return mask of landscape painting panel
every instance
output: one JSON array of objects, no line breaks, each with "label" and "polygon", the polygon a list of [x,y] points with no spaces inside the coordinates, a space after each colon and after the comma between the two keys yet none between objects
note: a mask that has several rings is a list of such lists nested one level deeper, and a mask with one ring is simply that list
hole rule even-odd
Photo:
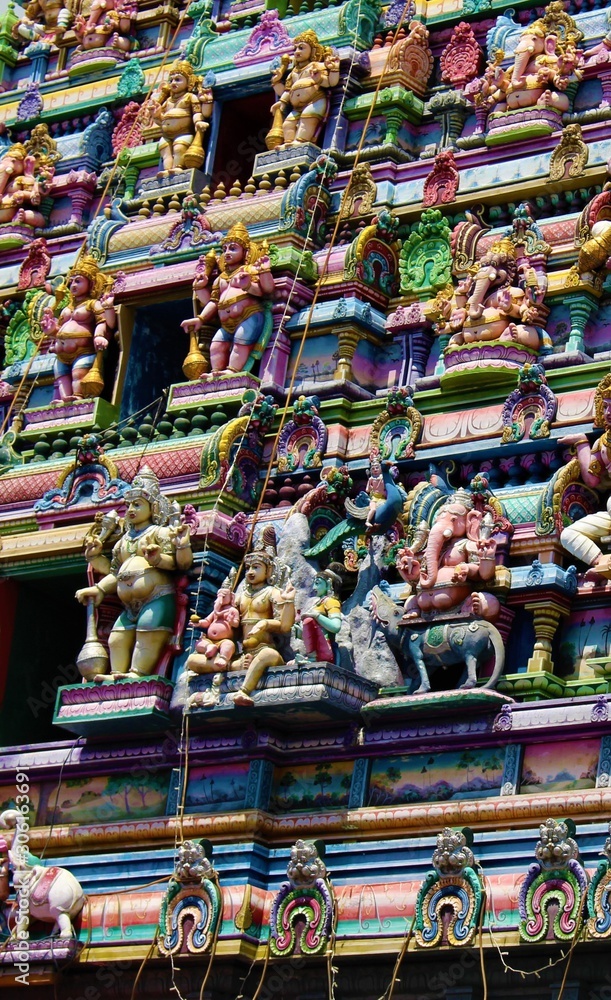
[{"label": "landscape painting panel", "polygon": [[529,793],[591,788],[595,788],[599,755],[600,739],[589,740],[565,741],[546,745],[538,744],[526,747],[524,753],[521,782],[519,791],[523,794]]},{"label": "landscape painting panel", "polygon": [[41,790],[41,798],[37,820],[38,825],[60,822],[69,823],[93,823],[145,818],[164,815],[169,785],[169,771],[147,772],[143,769],[128,775],[123,774],[69,779],[62,781],[59,787],[54,783],[43,783]]},{"label": "landscape painting panel", "polygon": [[189,813],[228,812],[245,808],[249,766],[248,762],[239,762],[213,767],[195,767],[190,771],[185,806],[185,811]]},{"label": "landscape painting panel", "polygon": [[270,807],[274,811],[290,811],[302,809],[327,809],[344,808],[348,806],[352,778],[353,762],[325,763],[292,767],[277,768],[275,772]]},{"label": "landscape painting panel", "polygon": [[397,757],[382,758],[375,761],[372,767],[367,804],[371,806],[393,805],[413,802],[444,801],[459,798],[481,798],[498,794],[501,784],[505,756],[501,750],[467,750],[440,754],[431,753]]}]

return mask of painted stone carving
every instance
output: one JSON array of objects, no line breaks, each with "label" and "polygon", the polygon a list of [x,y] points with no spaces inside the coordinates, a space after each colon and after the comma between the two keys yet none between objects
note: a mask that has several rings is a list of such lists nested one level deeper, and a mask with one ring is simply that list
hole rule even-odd
[{"label": "painted stone carving", "polygon": [[[71,939],[74,935],[73,922],[83,909],[86,897],[80,884],[71,872],[64,868],[44,864],[27,850],[27,834],[21,830],[26,820],[18,809],[8,809],[0,814],[0,829],[13,832],[4,841],[5,858],[8,862],[12,873],[13,885],[17,894],[17,912],[26,916],[17,918],[17,928],[27,934],[28,914],[30,919],[52,924],[51,936]],[[22,894],[25,898],[23,907],[18,903]],[[20,919],[25,919],[25,928],[20,923]]]},{"label": "painted stone carving", "polygon": [[[50,350],[56,357],[54,368],[55,388],[54,399],[59,402],[67,402],[76,399],[98,397],[104,388],[103,367],[103,355],[116,324],[116,316],[113,303],[113,279],[101,272],[96,261],[88,255],[82,255],[68,273],[65,286],[60,286],[55,293],[55,306],[46,308],[41,325],[45,334],[52,339]],[[70,297],[69,304],[61,308],[62,296],[66,287]]]},{"label": "painted stone carving", "polygon": [[446,220],[438,209],[430,208],[423,211],[420,222],[414,227],[408,238],[404,241],[400,256],[399,267],[401,278],[401,292],[405,294],[423,295],[433,293],[446,287],[451,278],[450,229]]},{"label": "painted stone carving", "polygon": [[453,150],[443,150],[437,154],[433,169],[424,181],[423,200],[423,206],[428,207],[449,203],[455,200],[459,184],[459,176]]},{"label": "painted stone carving", "polygon": [[51,268],[51,258],[45,238],[41,238],[31,242],[27,248],[27,252],[19,270],[18,290],[23,290],[43,287]]},{"label": "painted stone carving", "polygon": [[200,489],[211,492],[224,491],[247,503],[256,503],[261,486],[259,470],[262,459],[265,434],[272,425],[277,406],[272,397],[264,395],[253,389],[249,389],[244,392],[238,416],[206,436],[201,456],[201,468]]},{"label": "painted stone carving", "polygon": [[481,77],[473,79],[466,84],[464,88],[465,97],[473,104],[475,113],[476,123],[475,133],[480,135],[486,132],[489,114],[503,100],[509,83],[509,74],[502,66],[504,53],[501,49],[497,49]]},{"label": "painted stone carving", "polygon": [[[569,110],[570,102],[565,92],[570,82],[579,80],[582,74],[583,54],[577,46],[583,36],[576,23],[565,11],[562,0],[553,0],[545,9],[544,16],[525,27],[515,50],[513,63],[507,73],[498,72],[502,58],[497,51],[490,67],[496,89],[489,107],[487,143],[490,145],[538,135],[547,135],[561,128],[561,115]],[[478,87],[473,87],[470,92],[476,95]]]},{"label": "painted stone carving", "polygon": [[192,618],[192,626],[205,631],[206,635],[196,643],[194,652],[187,659],[186,668],[195,674],[218,673],[226,671],[236,652],[236,631],[240,624],[240,616],[232,588],[233,580],[229,577],[218,592],[211,612],[204,619]]},{"label": "painted stone carving", "polygon": [[[561,822],[549,819],[539,827],[540,838],[535,849],[536,862],[531,865],[521,887],[518,901],[520,917],[519,933],[522,941],[534,943],[547,939],[551,918],[554,938],[560,941],[571,941],[578,930],[587,892],[587,873],[579,861],[578,845],[571,835],[576,831],[572,820]],[[550,918],[550,906],[555,914]]]},{"label": "painted stone carving", "polygon": [[502,414],[503,432],[501,440],[503,444],[522,440],[528,431],[528,437],[532,440],[549,437],[551,425],[556,414],[557,402],[554,393],[549,389],[543,366],[538,364],[525,364],[518,373],[518,385],[505,401]]},{"label": "painted stone carving", "polygon": [[293,417],[283,427],[279,437],[277,450],[278,460],[278,472],[293,472],[299,469],[309,469],[321,467],[327,443],[328,433],[325,425],[319,415],[320,399],[316,396],[307,397],[300,395],[293,406]]},{"label": "painted stone carving", "polygon": [[[338,662],[339,657],[335,639],[342,625],[340,595],[342,579],[331,567],[316,574],[313,584],[316,596],[316,604],[304,613],[294,627],[294,634],[303,640],[307,659],[316,662]],[[297,654],[295,658],[296,662],[306,659]]]},{"label": "painted stone carving", "polygon": [[126,60],[135,43],[135,21],[138,9],[136,0],[94,0],[86,17],[80,12],[74,22],[73,29],[79,44],[68,63],[68,75],[72,76],[82,72],[91,72],[94,68],[98,71],[122,61]]},{"label": "painted stone carving", "polygon": [[253,29],[246,44],[234,56],[235,65],[248,64],[270,60],[277,56],[293,52],[293,42],[284,25],[276,8],[263,11],[258,22]]},{"label": "painted stone carving", "polygon": [[17,108],[16,119],[20,122],[25,122],[38,117],[42,111],[44,106],[44,102],[40,93],[39,84],[33,81],[27,85],[25,94],[19,103]]},{"label": "painted stone carving", "polygon": [[34,510],[39,513],[61,510],[81,505],[85,506],[107,504],[122,499],[129,488],[129,484],[120,478],[115,463],[105,455],[100,436],[88,433],[79,440],[74,466],[69,466],[60,473],[56,487],[45,492],[42,498],[34,503]]},{"label": "painted stone carving", "polygon": [[273,117],[272,127],[266,138],[268,150],[282,146],[303,143],[316,143],[329,112],[329,90],[338,84],[340,64],[338,54],[332,49],[321,44],[314,31],[309,29],[295,37],[293,56],[285,55],[280,58],[278,67],[272,70],[272,85],[278,99],[272,107]]},{"label": "painted stone carving", "polygon": [[177,956],[181,954],[200,955],[210,950],[222,913],[222,896],[218,881],[218,875],[210,860],[206,857],[204,844],[193,841],[183,841],[178,848],[178,855],[173,876],[170,880],[160,909],[158,948],[162,956]]},{"label": "painted stone carving", "polygon": [[[227,374],[250,370],[256,360],[260,358],[269,340],[273,325],[271,302],[275,286],[266,244],[258,244],[251,240],[245,226],[239,222],[231,228],[222,243],[223,254],[218,261],[213,253],[206,256],[204,269],[198,270],[194,290],[203,307],[198,317],[183,322],[182,327],[192,337],[189,358],[196,362],[197,344],[193,339],[203,326],[216,320],[220,323],[210,345],[210,358],[212,375]],[[211,276],[218,265],[218,274],[208,291]]]},{"label": "painted stone carving", "polygon": [[288,881],[283,883],[272,904],[270,916],[270,950],[274,957],[289,957],[297,952],[307,955],[321,955],[326,951],[333,924],[334,902],[325,864],[319,853],[320,847],[315,843],[298,840],[291,849],[291,855],[287,870]]},{"label": "painted stone carving", "polygon": [[[258,543],[245,558],[245,576],[235,592],[235,604],[231,602],[225,606],[237,608],[239,619],[239,637],[242,653],[230,663],[229,669],[246,671],[239,690],[231,696],[235,705],[250,707],[254,705],[253,695],[261,678],[268,668],[282,666],[284,661],[275,639],[289,634],[295,622],[295,591],[290,581],[290,569],[277,557],[274,527],[265,527]],[[215,674],[210,690],[193,694],[188,702],[191,707],[210,707],[217,704],[225,671],[218,670],[221,665],[218,655],[213,659],[203,653],[190,656],[191,668],[195,663],[198,672]],[[230,624],[231,629],[238,627]]]},{"label": "painted stone carving", "polygon": [[[566,446],[576,446],[576,459],[583,483],[589,488],[599,488],[611,470],[611,375],[607,375],[598,385],[595,394],[595,413],[594,428],[603,428],[603,432],[591,448],[586,434],[564,435],[559,443]],[[595,575],[611,578],[611,554],[603,552],[601,546],[611,533],[611,515],[608,502],[606,510],[589,514],[564,528],[560,540],[565,549],[590,568]]]},{"label": "painted stone carving", "polygon": [[559,142],[551,154],[549,176],[551,181],[561,181],[565,176],[572,177],[578,177],[582,175],[589,158],[589,152],[587,144],[583,140],[581,126],[577,123],[567,125],[564,129]]},{"label": "painted stone carving", "polygon": [[46,41],[52,42],[61,37],[68,23],[70,16],[66,10],[64,0],[32,0],[25,8],[25,13],[14,25],[12,29],[13,38],[21,44],[33,42]]},{"label": "painted stone carving", "polygon": [[362,215],[367,215],[373,208],[376,199],[377,187],[371,172],[371,165],[367,162],[357,164],[352,171],[348,185],[343,197],[341,206],[342,218],[350,218]]},{"label": "painted stone carving", "polygon": [[[161,493],[156,475],[145,466],[133,480],[130,489],[123,495],[128,504],[121,535],[114,545],[110,559],[104,553],[104,542],[100,537],[100,526],[94,526],[85,539],[85,556],[92,569],[103,577],[95,585],[78,590],[75,596],[80,603],[98,607],[107,595],[116,594],[125,608],[114,625],[109,638],[110,664],[110,678],[125,677],[137,678],[153,674],[175,629],[177,614],[176,575],[187,571],[193,563],[189,527],[182,519],[178,505],[173,504]],[[97,679],[105,680],[107,675],[101,672]]]},{"label": "painted stone carving", "polygon": [[418,892],[416,903],[416,921],[414,931],[417,947],[430,948],[446,943],[452,946],[468,946],[473,942],[479,923],[483,901],[483,894],[480,879],[474,867],[475,859],[471,849],[472,835],[467,843],[466,831],[456,831],[446,827],[437,837],[437,845],[432,858],[434,869],[428,873]]},{"label": "painted stone carving", "polygon": [[399,38],[392,46],[388,55],[388,62],[385,74],[385,82],[387,86],[397,83],[412,91],[423,100],[425,96],[429,80],[433,67],[433,58],[429,43],[429,31],[421,22],[414,20],[409,23],[408,31],[403,38]]},{"label": "painted stone carving", "polygon": [[203,84],[202,79],[194,73],[192,65],[186,60],[177,60],[169,68],[167,81],[154,97],[153,119],[160,127],[162,136],[158,144],[163,167],[158,176],[162,178],[181,170],[202,167],[204,160],[203,137],[209,126],[208,121],[212,114],[213,103],[212,90]]},{"label": "painted stone carving", "polygon": [[346,254],[344,269],[345,278],[354,278],[368,287],[378,290],[388,297],[396,294],[398,287],[398,274],[399,266],[398,253],[401,243],[396,239],[400,221],[390,212],[384,210],[373,218],[370,226],[366,226],[351,244]]},{"label": "painted stone carving", "polygon": [[45,217],[41,209],[41,204],[50,191],[56,164],[60,158],[55,141],[50,137],[46,124],[40,124],[33,129],[29,140],[24,143],[17,143],[8,148],[0,160],[0,223],[12,226],[32,228],[45,226]]},{"label": "painted stone carving", "polygon": [[609,168],[607,168],[608,178],[601,193],[588,202],[580,214],[575,225],[575,245],[579,250],[577,263],[569,274],[569,283],[579,284],[579,279],[594,286],[597,291],[602,288],[602,283],[606,274],[606,265],[611,252],[611,221],[609,217],[611,202],[611,183],[609,183]]},{"label": "painted stone carving", "polygon": [[462,88],[477,75],[482,55],[482,51],[476,40],[472,27],[465,22],[460,22],[453,29],[449,43],[442,52],[440,59],[441,78],[444,82],[456,88]]},{"label": "painted stone carving", "polygon": [[414,407],[411,387],[396,387],[388,390],[384,409],[373,421],[370,434],[370,443],[373,449],[378,449],[382,460],[396,461],[414,457],[414,449],[422,432],[423,423],[422,414]]},{"label": "painted stone carving", "polygon": [[611,825],[609,833],[601,852],[604,858],[599,864],[588,888],[588,911],[589,915],[587,925],[588,936],[597,939],[607,939],[611,934]]},{"label": "painted stone carving", "polygon": [[451,335],[443,357],[447,373],[474,371],[492,373],[534,361],[542,351],[550,351],[550,341],[543,325],[550,311],[543,303],[547,288],[547,259],[551,248],[544,240],[527,204],[522,204],[516,210],[512,227],[500,240],[495,241],[477,262],[477,267],[459,282],[455,290],[453,303],[447,305],[447,324]]}]

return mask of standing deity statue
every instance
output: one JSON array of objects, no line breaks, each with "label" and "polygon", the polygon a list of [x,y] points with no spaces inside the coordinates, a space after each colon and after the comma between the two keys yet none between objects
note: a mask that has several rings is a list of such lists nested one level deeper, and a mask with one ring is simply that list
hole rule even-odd
[{"label": "standing deity statue", "polygon": [[[143,677],[153,673],[174,630],[177,605],[175,575],[187,571],[193,562],[189,528],[160,490],[157,476],[145,466],[134,479],[125,497],[128,504],[122,534],[114,546],[110,559],[103,554],[103,543],[94,529],[85,537],[85,556],[92,568],[103,576],[96,585],[77,590],[76,597],[80,603],[98,606],[106,596],[116,594],[125,608],[111,630],[109,642],[111,677]],[[95,679],[106,680],[108,675],[100,675]]]},{"label": "standing deity statue", "polygon": [[45,40],[59,40],[72,17],[64,5],[64,0],[32,0],[25,7],[25,12],[12,28],[13,37],[21,44]]},{"label": "standing deity statue", "polygon": [[[116,316],[112,297],[113,279],[101,272],[96,261],[88,255],[83,255],[68,272],[66,280],[70,301],[57,318],[52,308],[46,308],[42,322],[43,331],[53,339],[49,350],[57,356],[54,367],[56,401],[65,402],[80,398],[99,396],[104,386],[102,369],[103,353],[108,346],[109,337],[116,324]],[[65,290],[63,285],[56,292],[56,309],[59,301],[59,292]]]},{"label": "standing deity statue", "polygon": [[329,90],[339,82],[340,59],[337,53],[332,49],[321,44],[313,30],[307,30],[294,38],[294,53],[292,58],[286,55],[281,57],[279,66],[272,73],[272,85],[278,99],[271,109],[274,115],[272,128],[265,139],[269,150],[284,145],[316,142],[329,111]]},{"label": "standing deity statue", "polygon": [[[273,324],[270,299],[276,289],[265,244],[259,245],[252,241],[245,227],[240,222],[230,229],[222,244],[222,255],[218,262],[220,271],[213,283],[202,311],[198,317],[183,321],[182,328],[192,336],[204,325],[218,319],[219,325],[210,345],[210,359],[213,374],[247,371],[262,354],[270,336]],[[196,277],[198,298],[201,303],[212,274],[214,261],[208,254],[206,268]]]},{"label": "standing deity statue", "polygon": [[167,81],[154,98],[153,120],[160,125],[162,136],[158,145],[164,167],[157,176],[164,177],[181,170],[201,167],[204,159],[203,136],[209,126],[207,119],[212,116],[213,102],[212,90],[203,85],[202,78],[194,73],[192,65],[187,60],[177,60],[170,67]]},{"label": "standing deity statue", "polygon": [[[558,443],[567,446],[575,446],[581,477],[586,486],[593,488],[609,486],[611,477],[611,373],[598,384],[595,394],[595,427],[603,428],[603,432],[591,448],[585,434],[564,435]],[[611,578],[611,554],[603,552],[601,547],[611,536],[611,496],[605,510],[587,515],[564,528],[561,534],[561,543],[568,552],[591,568],[592,574]]]}]

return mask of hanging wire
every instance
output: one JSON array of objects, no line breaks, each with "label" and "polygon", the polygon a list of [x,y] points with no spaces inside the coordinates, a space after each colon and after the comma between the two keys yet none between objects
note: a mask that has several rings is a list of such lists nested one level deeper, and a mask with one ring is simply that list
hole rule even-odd
[{"label": "hanging wire", "polygon": [[[330,260],[343,218],[343,211],[351,184],[349,182],[342,192],[336,219],[332,234],[322,266],[318,276],[296,358],[278,428],[273,442],[264,483],[252,521],[245,549],[245,554],[251,543],[265,494],[270,480],[280,438],[287,416],[297,377],[297,373],[315,310],[329,266]],[[375,89],[356,151],[352,169],[352,176],[358,165],[381,87],[389,64],[390,54],[402,28],[409,7],[406,3],[394,33],[392,42],[387,51],[385,61]],[[244,556],[236,574],[236,584],[243,569]],[[355,21],[357,25],[355,32],[355,42],[360,16],[360,3]],[[355,54],[353,49],[353,67]],[[344,98],[347,93],[344,88]]]}]

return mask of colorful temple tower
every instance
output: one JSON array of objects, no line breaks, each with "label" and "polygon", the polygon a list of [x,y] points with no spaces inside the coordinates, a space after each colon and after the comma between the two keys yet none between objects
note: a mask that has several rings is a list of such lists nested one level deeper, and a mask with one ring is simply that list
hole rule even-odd
[{"label": "colorful temple tower", "polygon": [[545,7],[477,0],[32,0],[22,11],[9,2],[0,24],[0,983],[7,1000],[29,988],[36,1000],[488,1000],[602,1000],[611,995],[611,508],[611,24],[601,0],[553,0]]}]

